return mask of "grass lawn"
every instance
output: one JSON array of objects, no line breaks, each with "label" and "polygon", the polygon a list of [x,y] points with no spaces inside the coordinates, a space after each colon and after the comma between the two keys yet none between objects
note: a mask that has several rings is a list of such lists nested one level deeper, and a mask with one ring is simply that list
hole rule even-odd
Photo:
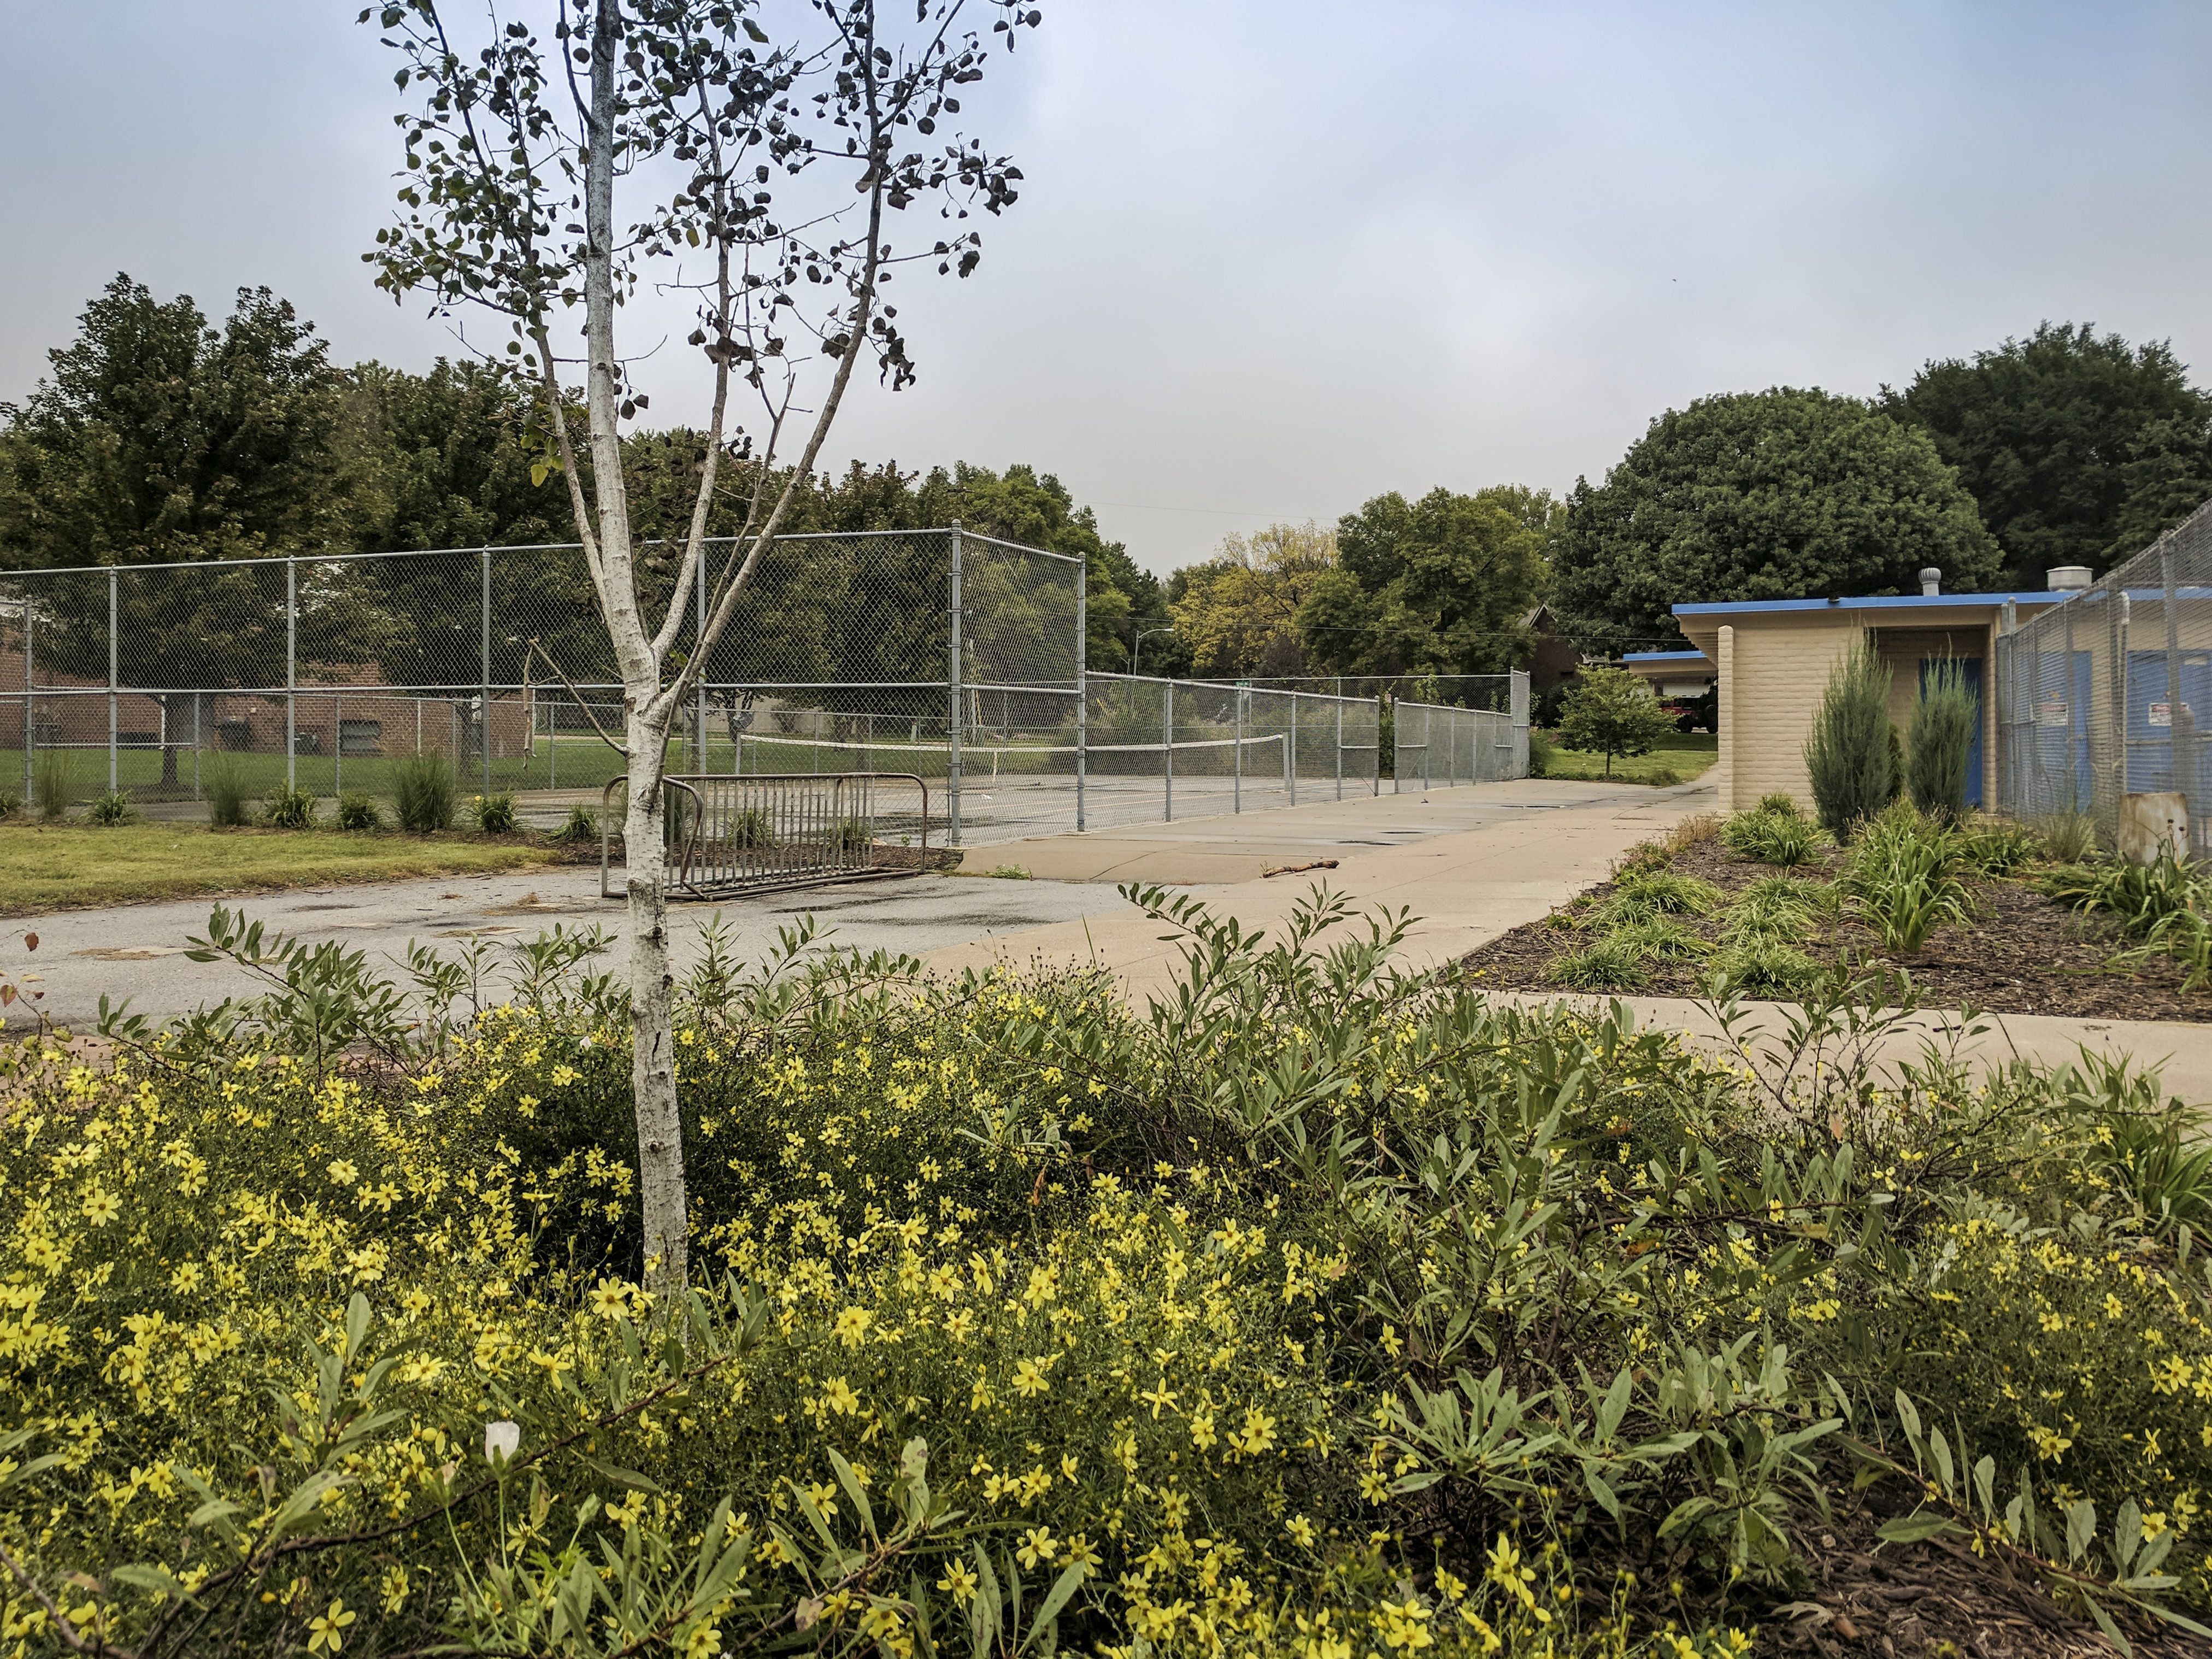
[{"label": "grass lawn", "polygon": [[[1646,756],[1614,758],[1611,775],[1614,780],[1663,786],[1691,781],[1705,773],[1717,760],[1717,736],[1707,734],[1675,734]],[[1544,776],[1558,779],[1601,780],[1607,775],[1604,756],[1559,748],[1545,769]]]},{"label": "grass lawn", "polygon": [[204,826],[154,824],[101,828],[81,825],[0,825],[0,916],[112,903],[452,873],[480,873],[556,862],[563,853],[552,844],[459,835],[424,837],[398,834],[352,834],[332,830],[212,830]]}]

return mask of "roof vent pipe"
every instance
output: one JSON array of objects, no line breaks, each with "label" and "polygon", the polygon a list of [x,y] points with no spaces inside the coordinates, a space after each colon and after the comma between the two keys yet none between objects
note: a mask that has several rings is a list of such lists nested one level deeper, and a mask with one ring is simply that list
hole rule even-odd
[{"label": "roof vent pipe", "polygon": [[2047,590],[2053,592],[2076,592],[2087,590],[2091,585],[2092,574],[2089,567],[2079,565],[2062,565],[2050,568],[2046,574]]},{"label": "roof vent pipe", "polygon": [[1923,568],[1918,573],[1923,597],[1940,597],[1942,574],[1940,568]]}]

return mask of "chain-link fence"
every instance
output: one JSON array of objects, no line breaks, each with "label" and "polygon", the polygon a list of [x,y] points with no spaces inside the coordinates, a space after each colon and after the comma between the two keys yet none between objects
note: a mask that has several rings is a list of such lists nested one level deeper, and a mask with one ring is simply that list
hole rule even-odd
[{"label": "chain-link fence", "polygon": [[1461,677],[1467,697],[1463,706],[1448,706],[1401,701],[1393,706],[1393,787],[1400,793],[1525,777],[1528,772],[1528,679],[1523,671],[1491,678],[1494,685],[1465,684],[1473,677]]},{"label": "chain-link fence", "polygon": [[2212,502],[2091,586],[2023,622],[2009,605],[1996,641],[1996,704],[1999,742],[1997,798],[2012,815],[2024,818],[2078,811],[2092,815],[2109,845],[2115,839],[2123,795],[2177,791],[2187,799],[2193,849],[2200,856],[2212,850],[2212,773],[2208,771],[2204,723],[2212,708]]},{"label": "chain-link fence", "polygon": [[[622,694],[580,548],[561,545],[0,573],[0,786],[45,802],[118,792],[146,804],[201,799],[216,786],[257,797],[289,785],[318,795],[389,794],[404,757],[446,756],[466,788],[514,792],[540,821],[588,804],[625,763],[601,733],[621,738]],[[782,537],[764,550],[670,744],[669,770],[694,776],[898,771],[928,780],[940,823],[967,843],[1148,818],[1198,816],[1376,792],[1391,759],[1382,698],[1085,673],[1082,560],[952,529]],[[1516,769],[1498,770],[1490,739],[1440,736],[1425,775],[1434,782],[1525,772],[1525,695]],[[649,615],[659,611],[673,553],[656,545],[641,560]],[[710,564],[741,551],[720,541]],[[1471,711],[1437,710],[1448,726]]]}]

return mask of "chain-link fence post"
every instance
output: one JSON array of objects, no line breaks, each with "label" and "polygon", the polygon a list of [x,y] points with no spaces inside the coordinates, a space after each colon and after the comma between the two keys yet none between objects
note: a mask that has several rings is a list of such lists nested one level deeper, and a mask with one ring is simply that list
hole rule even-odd
[{"label": "chain-link fence post", "polygon": [[1172,823],[1173,809],[1174,747],[1173,749],[1175,683],[1170,680],[1165,683],[1164,699],[1163,740],[1164,821]]},{"label": "chain-link fence post", "polygon": [[1243,770],[1242,761],[1249,690],[1241,681],[1235,694],[1234,742],[1232,746],[1234,757],[1234,778],[1232,795],[1232,813],[1241,814]]},{"label": "chain-link fence post", "polygon": [[296,665],[297,623],[296,560],[288,557],[285,562],[286,580],[286,779],[288,791],[296,787]]},{"label": "chain-link fence post", "polygon": [[1086,830],[1087,658],[1087,557],[1077,566],[1074,636],[1075,659],[1075,828],[1079,834]]},{"label": "chain-link fence post", "polygon": [[482,792],[487,798],[492,793],[491,628],[491,555],[488,548],[480,550],[480,663],[479,705]]},{"label": "chain-link fence post", "polygon": [[1511,775],[1516,778],[1526,778],[1528,770],[1528,735],[1530,720],[1530,680],[1527,670],[1510,671],[1509,687],[1509,715],[1511,722],[1510,764]]},{"label": "chain-link fence post", "polygon": [[948,846],[957,847],[961,841],[962,727],[964,716],[963,684],[963,540],[960,522],[955,520],[951,526],[949,570],[949,667],[950,723],[948,732]]},{"label": "chain-link fence post", "polygon": [[21,611],[24,646],[23,800],[27,804],[34,799],[35,697],[33,604],[28,586],[25,587]]},{"label": "chain-link fence post", "polygon": [[107,734],[108,787],[111,794],[118,788],[118,638],[119,635],[118,570],[111,565],[108,571],[108,659]]},{"label": "chain-link fence post", "polygon": [[695,689],[694,744],[695,753],[690,770],[703,775],[707,773],[708,706],[707,663],[704,659],[704,636],[708,587],[707,550],[702,544],[699,549],[699,558],[695,583],[695,653],[700,655],[698,679]]}]

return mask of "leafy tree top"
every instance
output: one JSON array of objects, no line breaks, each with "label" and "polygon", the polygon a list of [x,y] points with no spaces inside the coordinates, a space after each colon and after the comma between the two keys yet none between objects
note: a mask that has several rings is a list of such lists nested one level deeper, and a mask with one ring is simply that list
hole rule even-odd
[{"label": "leafy tree top", "polygon": [[1987,590],[2002,577],[2001,554],[1966,491],[1929,436],[1856,400],[1814,389],[1780,388],[1707,398],[1660,416],[1598,486],[1578,480],[1554,550],[1553,602],[1579,636],[1615,650],[1673,645],[1680,638],[1669,612],[1675,603],[1916,592],[1917,570],[1934,565],[1956,591]]},{"label": "leafy tree top", "polygon": [[1547,491],[1498,485],[1470,495],[1437,488],[1412,502],[1395,492],[1373,498],[1338,523],[1342,568],[1319,581],[1298,618],[1310,659],[1325,671],[1362,675],[1496,673],[1524,660],[1531,642],[1524,619],[1542,598],[1547,580],[1547,548],[1559,508]]},{"label": "leafy tree top", "polygon": [[1981,515],[2004,551],[2010,586],[2039,586],[2051,566],[2079,563],[2098,568],[2138,549],[2212,495],[2212,398],[2189,385],[2185,368],[2164,341],[2131,346],[2117,333],[2097,334],[2094,325],[2045,322],[2025,340],[2012,339],[1966,360],[1930,361],[1901,392],[1884,386],[1880,401],[1883,411],[1926,433],[1979,505]]}]

